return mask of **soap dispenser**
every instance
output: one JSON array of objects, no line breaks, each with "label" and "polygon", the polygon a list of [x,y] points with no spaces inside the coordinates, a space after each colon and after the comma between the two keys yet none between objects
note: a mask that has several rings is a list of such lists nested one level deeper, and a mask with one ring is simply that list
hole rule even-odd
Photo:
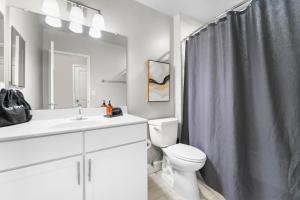
[{"label": "soap dispenser", "polygon": [[101,106],[102,108],[106,108],[107,106],[105,102],[105,100],[103,100],[103,102]]},{"label": "soap dispenser", "polygon": [[111,103],[110,99],[109,102],[106,108],[106,114],[109,118],[110,117],[113,115],[113,108],[111,104]]}]

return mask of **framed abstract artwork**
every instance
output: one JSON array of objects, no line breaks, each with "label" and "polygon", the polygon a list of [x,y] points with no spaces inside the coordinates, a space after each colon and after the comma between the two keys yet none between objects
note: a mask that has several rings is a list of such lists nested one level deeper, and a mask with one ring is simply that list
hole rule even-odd
[{"label": "framed abstract artwork", "polygon": [[150,60],[148,62],[148,102],[166,102],[170,101],[170,64],[168,63]]}]

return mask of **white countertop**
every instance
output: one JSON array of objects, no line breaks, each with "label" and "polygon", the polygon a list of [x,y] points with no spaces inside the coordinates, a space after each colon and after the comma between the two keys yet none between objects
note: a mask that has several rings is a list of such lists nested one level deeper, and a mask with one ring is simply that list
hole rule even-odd
[{"label": "white countertop", "polygon": [[58,119],[40,120],[34,120],[26,123],[5,127],[0,128],[0,142],[20,139],[24,139],[37,137],[54,135],[75,132],[81,132],[91,130],[122,126],[138,124],[147,123],[147,120],[142,118],[131,115],[126,114],[119,117],[110,118],[106,118],[102,116],[87,116],[87,119],[81,120],[76,120],[75,117],[71,118]]}]

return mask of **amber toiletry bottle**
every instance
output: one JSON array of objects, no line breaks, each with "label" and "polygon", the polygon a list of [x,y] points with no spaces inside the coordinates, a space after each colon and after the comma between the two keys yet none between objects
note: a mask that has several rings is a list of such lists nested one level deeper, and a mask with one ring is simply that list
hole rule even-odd
[{"label": "amber toiletry bottle", "polygon": [[107,107],[107,106],[105,102],[105,100],[103,100],[103,102],[101,106],[102,107]]},{"label": "amber toiletry bottle", "polygon": [[110,100],[106,108],[106,115],[108,116],[112,116],[112,115],[113,111],[112,113],[113,109],[113,108],[111,104],[111,102]]}]

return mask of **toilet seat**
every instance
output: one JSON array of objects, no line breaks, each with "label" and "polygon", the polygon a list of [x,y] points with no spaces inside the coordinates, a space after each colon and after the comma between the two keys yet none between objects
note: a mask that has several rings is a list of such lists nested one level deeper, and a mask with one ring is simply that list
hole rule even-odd
[{"label": "toilet seat", "polygon": [[181,144],[175,144],[164,149],[165,151],[179,159],[190,162],[200,163],[206,161],[206,157],[205,153],[198,149],[189,145]]}]

